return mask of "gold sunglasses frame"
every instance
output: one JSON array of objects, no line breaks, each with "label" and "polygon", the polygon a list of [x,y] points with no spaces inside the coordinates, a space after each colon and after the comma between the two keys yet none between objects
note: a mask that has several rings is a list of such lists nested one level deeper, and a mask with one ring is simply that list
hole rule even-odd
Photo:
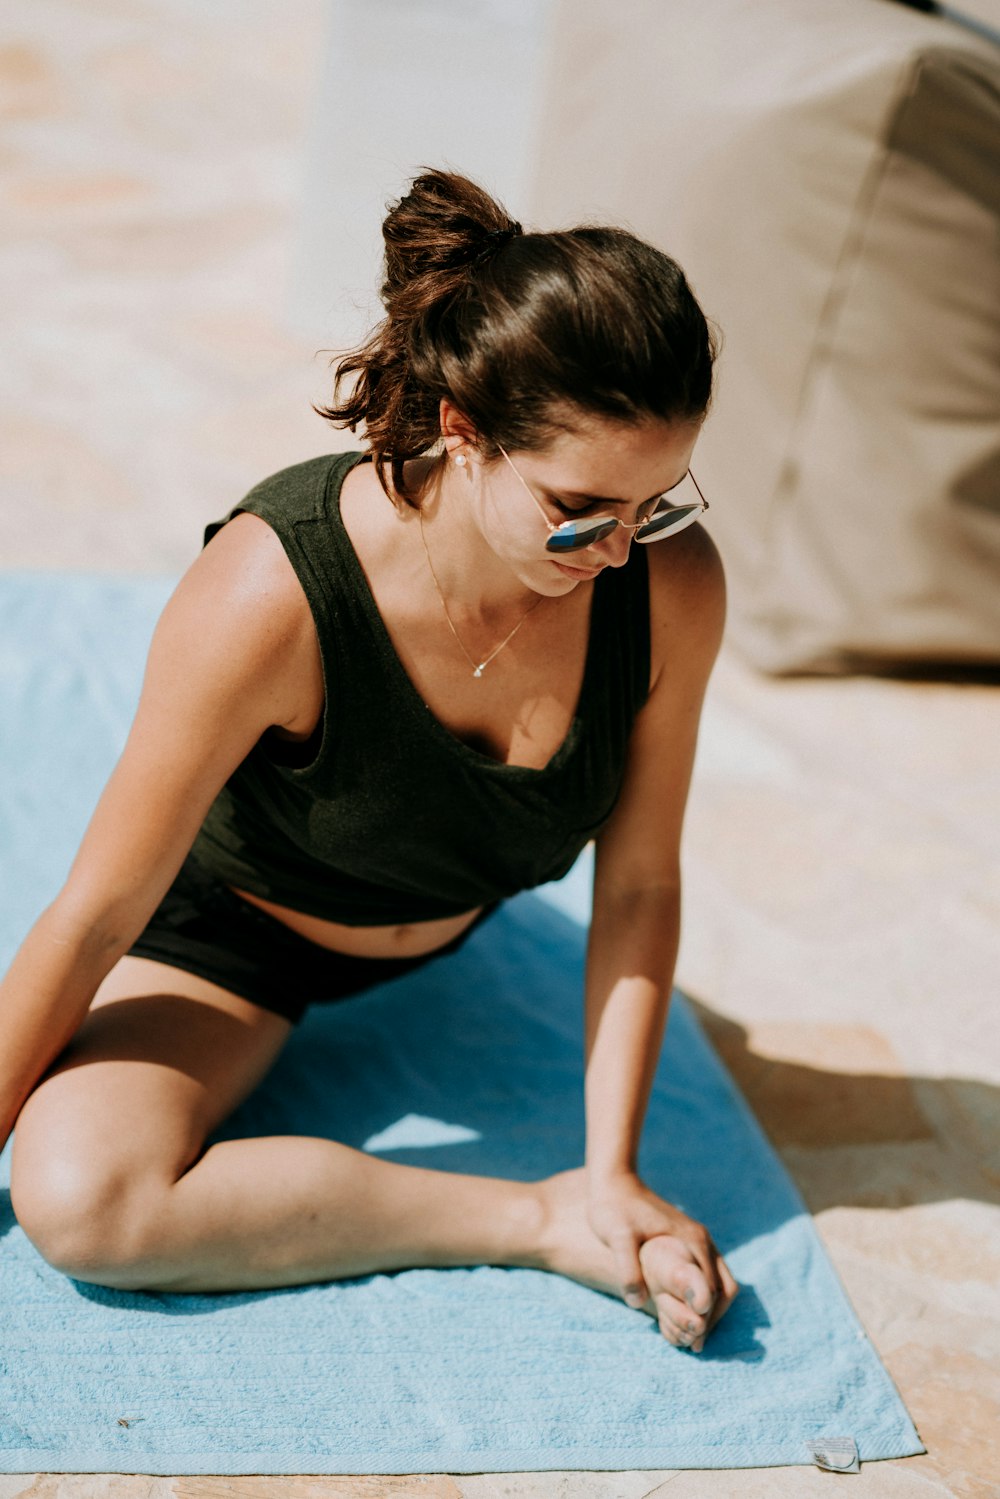
[{"label": "gold sunglasses frame", "polygon": [[[537,508],[549,532],[549,539],[546,543],[546,551],[564,553],[582,550],[595,543],[593,539],[583,541],[577,546],[551,546],[552,537],[582,524],[621,526],[634,533],[632,538],[641,544],[650,544],[661,539],[666,539],[698,520],[710,507],[690,468],[684,476],[690,478],[698,494],[701,504],[699,508],[689,505],[669,505],[663,509],[659,509],[659,501],[672,491],[665,491],[658,497],[651,515],[644,520],[636,523],[627,523],[610,514],[581,517],[580,521],[567,519],[559,523],[553,523],[546,514],[541,504],[502,446],[498,443],[499,450]],[[670,509],[695,511],[693,518],[677,529],[658,530],[647,538],[636,534],[650,524],[655,516],[669,513]]]}]

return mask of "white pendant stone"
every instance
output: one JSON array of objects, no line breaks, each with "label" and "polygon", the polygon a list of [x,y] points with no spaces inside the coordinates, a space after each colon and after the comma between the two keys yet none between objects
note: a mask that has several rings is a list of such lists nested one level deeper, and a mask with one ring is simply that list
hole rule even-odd
[{"label": "white pendant stone", "polygon": [[476,678],[480,678],[483,673],[484,666],[481,664],[474,669],[473,676]]}]

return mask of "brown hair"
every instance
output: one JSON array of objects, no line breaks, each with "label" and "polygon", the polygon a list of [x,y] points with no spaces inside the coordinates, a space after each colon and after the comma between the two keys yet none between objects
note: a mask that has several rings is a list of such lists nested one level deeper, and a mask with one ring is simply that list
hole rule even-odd
[{"label": "brown hair", "polygon": [[389,211],[383,225],[385,261],[381,296],[387,315],[362,346],[338,361],[332,405],[312,408],[336,425],[355,430],[363,422],[380,482],[389,494],[385,471],[389,467],[394,491],[410,504],[417,502],[404,488],[403,463],[427,452],[440,438],[439,401],[447,396],[475,427],[482,449],[492,457],[500,448],[536,450],[581,412],[631,422],[651,418],[698,421],[710,403],[716,340],[678,264],[623,228],[590,226],[546,233],[527,233],[483,190],[461,175],[426,169]]}]

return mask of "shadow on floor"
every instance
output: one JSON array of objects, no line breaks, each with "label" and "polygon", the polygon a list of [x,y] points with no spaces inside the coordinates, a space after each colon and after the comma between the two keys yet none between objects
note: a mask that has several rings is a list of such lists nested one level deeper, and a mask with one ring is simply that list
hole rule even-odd
[{"label": "shadow on floor", "polygon": [[[915,1077],[865,1070],[865,1041],[877,1033],[857,1030],[856,1071],[826,1068],[818,1063],[765,1055],[754,1049],[745,1027],[687,995],[703,1029],[791,1173],[813,1213],[837,1206],[900,1207],[961,1197],[1000,1204],[1000,1088],[974,1079]],[[833,1028],[815,1026],[815,1051],[818,1059]],[[800,1049],[809,1027],[795,1026],[795,1040]],[[845,1027],[838,1052],[842,1061],[844,1038],[849,1044],[852,1032]]]}]

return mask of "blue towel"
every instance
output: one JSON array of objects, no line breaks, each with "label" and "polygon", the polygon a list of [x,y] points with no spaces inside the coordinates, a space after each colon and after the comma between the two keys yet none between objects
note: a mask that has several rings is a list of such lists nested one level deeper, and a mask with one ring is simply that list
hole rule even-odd
[{"label": "blue towel", "polygon": [[[700,1356],[671,1348],[646,1314],[552,1273],[493,1267],[415,1269],[281,1291],[210,1295],[121,1293],[71,1279],[48,1267],[15,1224],[6,1190],[0,1196],[0,1471],[325,1474],[744,1467],[809,1463],[808,1439],[853,1436],[863,1461],[924,1451],[894,1387],[860,1326],[790,1180],[678,993],[651,1097],[639,1163],[647,1183],[709,1226],[743,1289]],[[210,1140],[287,1132],[328,1136],[401,1163],[529,1180],[582,1163],[583,1146],[581,985],[588,895],[579,869],[559,887],[509,902],[453,956],[337,1006],[312,1008],[265,1081]],[[33,917],[57,889],[129,722],[151,626],[170,586],[162,581],[23,575],[0,578],[0,961],[6,963]]]}]

